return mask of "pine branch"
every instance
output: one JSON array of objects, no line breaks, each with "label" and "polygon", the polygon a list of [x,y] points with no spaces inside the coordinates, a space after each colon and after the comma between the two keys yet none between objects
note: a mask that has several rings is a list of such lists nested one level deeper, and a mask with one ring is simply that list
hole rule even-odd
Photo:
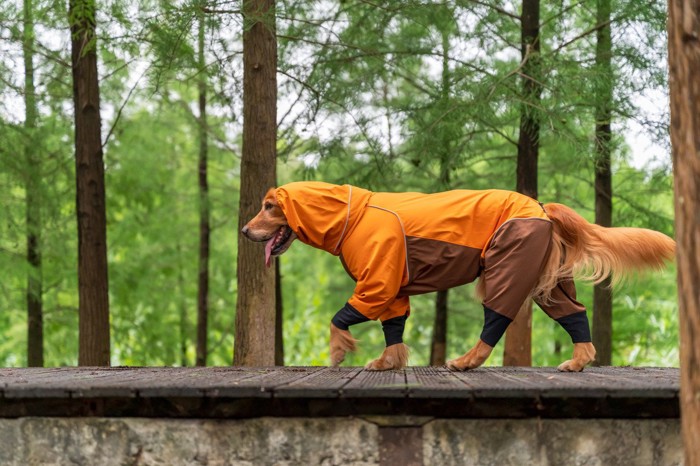
[{"label": "pine branch", "polygon": [[603,28],[610,25],[614,20],[608,20],[593,27],[585,31],[573,38],[565,42],[554,49],[549,53],[556,54],[562,49],[581,39],[586,37],[593,33],[594,33]]},{"label": "pine branch", "polygon": [[206,7],[202,7],[201,10],[203,13],[214,14],[231,14],[235,15],[240,14],[242,13],[240,9],[236,10],[232,10],[218,9]]},{"label": "pine branch", "polygon": [[114,131],[115,128],[121,117],[123,111],[126,105],[130,100],[133,93],[140,82],[146,74],[150,69],[149,65],[144,71],[131,88],[128,93],[117,112],[116,116],[103,142],[101,147],[104,148],[105,147]]},{"label": "pine branch", "polygon": [[520,16],[495,5],[491,4],[478,0],[467,0],[471,3],[479,5],[484,6],[506,16],[519,22],[521,20]]},{"label": "pine branch", "polygon": [[589,3],[589,0],[580,0],[577,2],[571,4],[565,8],[562,9],[557,13],[547,18],[539,24],[540,30],[547,24],[553,20],[560,18],[563,14],[583,4]]}]

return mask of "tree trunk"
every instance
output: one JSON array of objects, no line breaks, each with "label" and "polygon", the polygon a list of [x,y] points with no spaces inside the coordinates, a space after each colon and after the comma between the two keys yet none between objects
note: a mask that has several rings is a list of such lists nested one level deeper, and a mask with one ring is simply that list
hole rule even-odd
[{"label": "tree trunk", "polygon": [[75,117],[75,134],[79,263],[78,268],[79,294],[79,365],[109,366],[110,361],[110,335],[109,318],[105,191],[103,155],[101,137],[101,125],[95,27],[95,0],[69,0],[69,17],[71,33],[72,65]]},{"label": "tree trunk", "polygon": [[176,244],[178,260],[178,274],[179,304],[179,336],[180,364],[183,368],[189,365],[188,356],[188,338],[189,332],[187,295],[186,284],[183,267],[181,266],[182,262],[182,247],[179,241]]},{"label": "tree trunk", "polygon": [[29,268],[26,293],[27,305],[27,364],[31,367],[43,367],[43,320],[41,238],[41,200],[39,184],[41,177],[41,160],[37,153],[39,142],[35,134],[37,123],[37,110],[33,60],[34,50],[34,25],[32,0],[23,0],[23,49],[25,80],[25,120],[24,125],[25,135],[24,154],[26,171],[25,190],[27,257]]},{"label": "tree trunk", "polygon": [[198,75],[199,113],[198,125],[199,139],[198,179],[199,191],[199,251],[198,274],[198,305],[196,366],[206,366],[207,356],[208,303],[209,283],[210,222],[207,163],[208,151],[206,101],[207,96],[206,91],[207,83],[205,66],[204,43],[204,15],[201,9],[198,9],[198,65],[199,71]]},{"label": "tree trunk", "polygon": [[[596,53],[597,83],[595,118],[596,119],[595,138],[596,159],[595,164],[595,220],[597,224],[607,227],[612,226],[612,185],[611,162],[611,129],[613,81],[611,59],[612,55],[611,32],[610,26],[611,6],[610,0],[597,0],[597,25],[606,24],[598,29]],[[613,297],[610,278],[594,287],[592,334],[593,343],[597,351],[594,365],[605,366],[612,364],[612,303]]]},{"label": "tree trunk", "polygon": [[[446,361],[447,322],[448,308],[448,290],[436,292],[435,315],[431,345],[431,353],[430,357],[431,365],[436,366],[444,365]],[[443,109],[448,109],[451,90],[450,71],[449,66],[450,36],[448,28],[444,28],[441,32],[442,38],[442,70],[441,101]],[[452,153],[452,140],[447,137],[448,131],[443,133],[441,140],[439,186],[442,191],[450,188],[450,176]]]},{"label": "tree trunk", "polygon": [[[516,181],[516,191],[537,199],[538,194],[538,183],[537,179],[540,125],[537,110],[542,90],[540,82],[539,57],[540,46],[539,37],[539,27],[540,9],[539,0],[523,0],[521,20],[521,55],[523,63],[523,85],[524,103],[521,108],[521,116],[518,146]],[[508,328],[506,334],[503,364],[509,366],[528,366],[532,365],[531,352],[531,337],[532,303],[528,302],[522,306],[514,320]]]},{"label": "tree trunk", "polygon": [[283,310],[282,289],[281,284],[282,284],[279,260],[275,260],[275,294],[276,298],[275,311],[275,366],[284,366],[284,350],[283,327]]},{"label": "tree trunk", "polygon": [[671,114],[671,138],[673,150],[676,226],[680,335],[681,388],[680,396],[682,433],[685,450],[685,466],[700,465],[700,391],[700,294],[697,290],[700,282],[700,174],[700,82],[700,5],[696,2],[669,0],[669,18],[668,22]]},{"label": "tree trunk", "polygon": [[[243,38],[244,79],[243,102],[243,142],[241,164],[241,179],[239,217],[239,231],[258,212],[266,190],[274,185],[276,178],[276,91],[277,48],[275,32],[274,0],[243,0],[244,29]],[[238,291],[234,351],[234,365],[259,366],[271,366],[275,364],[275,334],[276,328],[275,269],[265,267],[263,250],[260,244],[252,242],[239,233],[237,269]]]},{"label": "tree trunk", "polygon": [[433,335],[431,344],[430,363],[433,366],[443,366],[446,362],[447,317],[448,301],[448,290],[436,292],[435,319],[433,329]]}]

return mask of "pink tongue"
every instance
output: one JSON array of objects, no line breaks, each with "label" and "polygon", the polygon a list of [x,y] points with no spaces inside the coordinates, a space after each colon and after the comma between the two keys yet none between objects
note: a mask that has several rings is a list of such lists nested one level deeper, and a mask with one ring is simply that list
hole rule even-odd
[{"label": "pink tongue", "polygon": [[265,246],[265,263],[267,267],[270,267],[271,261],[271,253],[274,243],[275,243],[276,235],[274,237],[267,241],[267,242]]}]

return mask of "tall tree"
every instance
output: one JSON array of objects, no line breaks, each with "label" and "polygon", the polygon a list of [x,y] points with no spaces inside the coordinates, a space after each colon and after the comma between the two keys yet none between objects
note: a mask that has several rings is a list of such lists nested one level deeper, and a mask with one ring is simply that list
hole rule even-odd
[{"label": "tall tree", "polygon": [[431,343],[430,358],[430,364],[434,366],[440,366],[445,364],[446,360],[447,338],[447,326],[448,296],[448,290],[444,290],[436,292],[435,309],[435,317],[433,325],[433,334]]},{"label": "tall tree", "polygon": [[198,60],[198,77],[197,81],[199,113],[198,122],[199,146],[198,171],[199,197],[199,245],[197,319],[197,347],[196,366],[206,366],[207,356],[207,347],[209,274],[210,223],[207,164],[208,149],[207,128],[207,81],[204,44],[205,32],[204,6],[202,2],[197,10],[198,26],[197,54]]},{"label": "tall tree", "polygon": [[675,197],[678,281],[680,337],[681,387],[680,396],[682,433],[685,451],[685,464],[689,466],[700,466],[700,399],[697,395],[700,391],[700,312],[700,295],[697,291],[700,280],[700,214],[700,122],[700,87],[697,80],[700,74],[700,6],[697,2],[669,0],[669,17],[668,21],[671,115],[671,138],[673,150],[673,161]]},{"label": "tall tree", "polygon": [[100,100],[95,29],[96,9],[95,0],[69,0],[69,22],[71,34],[71,58],[75,115],[75,149],[77,196],[79,309],[79,365],[107,366],[110,362],[110,336],[109,315],[104,166],[101,133]]},{"label": "tall tree", "polygon": [[[275,0],[242,0],[242,11],[244,20],[243,47],[243,140],[241,164],[241,179],[239,213],[239,230],[259,211],[261,201],[267,189],[275,185],[276,177],[276,151],[277,47],[275,27]],[[266,269],[260,244],[255,244],[239,233],[238,242],[237,275],[238,289],[234,349],[234,365],[271,366],[275,364],[275,331],[276,301],[274,268]]]},{"label": "tall tree", "polygon": [[34,24],[32,0],[23,0],[23,39],[25,116],[24,126],[25,134],[24,154],[26,171],[25,175],[26,241],[26,254],[29,267],[26,292],[27,306],[27,366],[43,366],[43,340],[42,277],[41,240],[41,199],[39,186],[41,170],[41,158],[37,155],[39,143],[36,133],[38,109],[37,110],[34,63]]},{"label": "tall tree", "polygon": [[[435,309],[435,317],[431,345],[430,364],[436,366],[445,365],[446,359],[448,308],[448,297],[449,289],[436,292]],[[449,108],[449,103],[451,90],[450,85],[451,81],[449,63],[450,65],[450,31],[444,24],[441,28],[442,58],[442,66],[440,96],[442,109]],[[450,189],[450,181],[451,160],[453,156],[452,139],[449,131],[442,131],[441,137],[439,141],[440,146],[439,163],[440,169],[438,181],[440,190]],[[453,22],[453,12],[445,8],[444,15],[449,25]]]},{"label": "tall tree", "polygon": [[282,284],[282,279],[279,261],[275,260],[275,294],[276,298],[275,309],[275,366],[284,366],[284,349],[283,326],[283,307]]},{"label": "tall tree", "polygon": [[[540,47],[540,0],[523,0],[521,19],[521,61],[523,80],[523,103],[521,110],[517,157],[516,191],[537,199],[538,194],[538,163],[540,126],[538,112],[542,89],[539,59]],[[503,365],[531,366],[531,346],[532,303],[528,302],[523,304],[516,317],[507,330],[506,335]]]},{"label": "tall tree", "polygon": [[[597,13],[596,70],[595,80],[596,84],[595,131],[595,220],[597,224],[607,227],[612,226],[612,194],[611,151],[611,124],[613,99],[612,52],[611,29],[611,0],[597,0]],[[612,313],[613,295],[609,276],[601,284],[594,285],[592,335],[593,343],[597,351],[595,365],[610,365],[612,361]]]}]

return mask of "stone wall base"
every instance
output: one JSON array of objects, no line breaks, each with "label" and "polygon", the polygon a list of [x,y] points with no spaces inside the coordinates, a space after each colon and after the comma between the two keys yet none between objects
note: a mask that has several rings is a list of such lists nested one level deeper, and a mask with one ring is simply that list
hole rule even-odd
[{"label": "stone wall base", "polygon": [[567,465],[680,465],[683,454],[679,419],[630,420],[610,419],[571,419],[479,420],[457,419],[423,420],[421,426],[409,427],[416,435],[394,435],[400,427],[385,418],[382,422],[356,418],[266,418],[226,420],[159,419],[139,418],[35,418],[0,419],[0,465],[168,465],[238,465],[242,466],[285,465],[317,466],[348,465],[368,466],[373,465],[498,465]]}]

